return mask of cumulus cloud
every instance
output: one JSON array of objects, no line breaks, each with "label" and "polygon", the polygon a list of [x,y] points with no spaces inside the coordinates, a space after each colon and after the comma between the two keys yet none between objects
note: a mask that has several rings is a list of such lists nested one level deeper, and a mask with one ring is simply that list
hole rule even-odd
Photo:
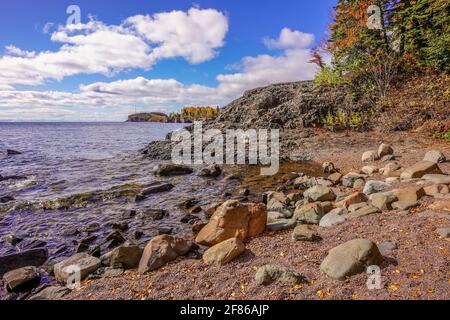
[{"label": "cumulus cloud", "polygon": [[60,81],[66,77],[81,74],[100,74],[109,75],[128,68],[147,68],[151,66],[149,55],[150,49],[144,41],[120,26],[107,26],[100,22],[92,21],[86,24],[73,27],[60,27],[58,31],[54,32],[51,37],[51,41],[63,43],[62,47],[56,52],[47,51],[28,55],[17,55],[22,51],[14,47],[12,52],[16,55],[10,54],[0,58],[0,84],[7,85],[40,85],[49,80],[55,80]]},{"label": "cumulus cloud", "polygon": [[190,103],[197,103],[195,104],[210,102],[214,101],[223,102],[223,97],[219,96],[215,88],[199,85],[186,85],[174,79],[148,79],[141,77],[133,79],[116,81],[109,83],[102,82],[79,86],[81,93],[93,97],[101,97],[110,101],[117,100],[117,96],[128,101],[142,102],[153,104]]},{"label": "cumulus cloud", "polygon": [[[68,120],[110,121],[124,120],[134,106],[142,106],[148,110],[166,112],[176,111],[179,106],[186,104],[205,104],[220,105],[228,102],[218,92],[216,88],[199,85],[186,85],[173,79],[148,79],[140,77],[133,79],[114,81],[109,83],[101,82],[80,86],[80,91],[75,93],[58,91],[38,91],[0,90],[0,120],[19,119],[23,120],[50,119],[54,118]],[[65,112],[72,109],[73,113]],[[21,110],[28,110],[26,113]]]},{"label": "cumulus cloud", "polygon": [[210,60],[216,55],[215,49],[222,47],[224,44],[224,38],[228,31],[228,22],[226,16],[222,13],[213,9],[208,9],[204,10],[196,8],[191,8],[188,12],[178,11],[159,13],[152,16],[146,16],[140,15],[128,18],[126,22],[132,26],[141,35],[148,41],[156,46],[152,51],[150,56],[154,62],[162,59],[178,57],[183,57],[192,64],[196,64]]},{"label": "cumulus cloud", "polygon": [[306,48],[310,46],[314,42],[315,38],[313,34],[305,33],[287,28],[283,28],[280,34],[278,39],[264,38],[264,42],[266,46],[270,49],[297,49]]},{"label": "cumulus cloud", "polygon": [[268,48],[273,49],[283,49],[282,53],[278,55],[264,55],[244,57],[241,61],[234,69],[238,68],[240,72],[235,73],[218,75],[217,79],[220,84],[218,89],[223,95],[230,96],[236,96],[249,89],[274,83],[305,80],[309,80],[313,78],[317,71],[317,66],[309,62],[311,58],[310,48],[314,41],[314,35],[294,30],[287,28],[281,30],[278,39],[265,38],[264,41]]},{"label": "cumulus cloud", "polygon": [[218,89],[225,95],[232,96],[238,95],[245,91],[256,87],[263,86],[275,83],[305,80],[313,79],[318,67],[308,62],[310,59],[310,52],[307,48],[300,50],[291,50],[285,51],[281,56],[262,55],[255,57],[245,57],[242,62],[243,67],[241,72],[230,74],[222,74],[217,77],[220,84]]},{"label": "cumulus cloud", "polygon": [[[124,120],[134,106],[142,107],[140,110],[149,110],[167,112],[175,111],[179,107],[186,104],[195,105],[225,105],[233,99],[239,97],[245,90],[280,82],[307,80],[313,79],[318,67],[310,62],[310,49],[307,47],[312,45],[313,35],[304,36],[308,41],[303,41],[302,45],[289,45],[282,31],[277,42],[284,43],[285,49],[278,53],[244,57],[230,73],[217,75],[218,86],[209,86],[194,84],[186,85],[174,79],[148,79],[143,77],[109,82],[102,82],[80,85],[80,92],[30,91],[24,91],[14,90],[6,85],[0,84],[0,119],[24,119],[24,114],[29,114],[29,117],[38,117],[41,112],[40,119],[53,118],[68,120]],[[53,35],[55,40],[67,43],[74,43],[78,46],[89,45],[91,40],[83,36],[79,37],[70,35],[73,30],[62,29]],[[100,30],[104,26],[96,26],[78,25],[70,28],[83,28],[87,30]],[[18,113],[18,110],[30,109],[29,113]],[[289,31],[293,35],[304,34],[298,31]],[[74,110],[78,111],[75,113],[66,112]]]},{"label": "cumulus cloud", "polygon": [[92,19],[87,24],[73,24],[59,27],[51,36],[51,41],[61,43],[59,51],[28,52],[12,46],[6,47],[6,55],[0,58],[0,86],[29,85],[41,85],[50,80],[60,81],[66,77],[81,74],[96,74],[111,75],[121,71],[134,68],[149,69],[160,59],[181,57],[192,63],[198,63],[206,61],[214,57],[216,53],[215,49],[224,45],[224,39],[228,30],[228,22],[226,18],[221,12],[211,9],[201,9],[193,8],[187,12],[177,11],[156,14],[152,16],[136,16],[128,18],[122,25],[108,25]]},{"label": "cumulus cloud", "polygon": [[32,58],[36,56],[36,52],[34,51],[26,51],[16,47],[12,45],[9,45],[5,47],[6,51],[6,54],[12,56],[23,57],[28,58]]}]

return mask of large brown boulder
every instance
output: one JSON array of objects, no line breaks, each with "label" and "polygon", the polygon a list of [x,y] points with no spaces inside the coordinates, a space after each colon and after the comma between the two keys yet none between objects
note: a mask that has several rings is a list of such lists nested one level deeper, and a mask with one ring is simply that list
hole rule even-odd
[{"label": "large brown boulder", "polygon": [[334,205],[338,208],[344,208],[348,209],[351,205],[359,203],[367,202],[368,200],[368,198],[366,194],[361,192],[357,192],[348,196],[344,199],[339,202],[338,202]]},{"label": "large brown boulder", "polygon": [[395,194],[399,201],[409,201],[416,202],[420,200],[425,194],[425,192],[423,188],[418,186],[413,186],[415,187],[411,187],[395,190]]},{"label": "large brown boulder", "polygon": [[247,209],[248,207],[250,217],[248,227],[247,238],[255,237],[259,235],[265,231],[267,222],[267,214],[266,206],[263,204],[249,203],[251,204],[247,204]]},{"label": "large brown boulder", "polygon": [[245,246],[241,240],[237,238],[232,238],[214,246],[209,249],[204,253],[203,258],[204,262],[209,265],[224,265],[228,263],[240,255],[246,250]]},{"label": "large brown boulder", "polygon": [[177,238],[169,235],[161,235],[152,239],[145,248],[140,261],[138,271],[141,275],[149,271],[155,270],[174,260],[180,256],[186,255],[192,249],[192,242],[181,238]]},{"label": "large brown boulder", "polygon": [[433,162],[429,161],[421,161],[408,168],[401,174],[401,178],[403,179],[407,179],[422,178],[424,175],[429,174],[442,174],[442,172],[437,164]]},{"label": "large brown boulder", "polygon": [[235,200],[231,200],[226,202],[216,210],[210,221],[197,235],[196,242],[202,245],[213,246],[231,238],[238,238],[243,241],[248,238],[256,236],[264,232],[267,222],[267,211],[265,205],[261,204],[243,204]]}]

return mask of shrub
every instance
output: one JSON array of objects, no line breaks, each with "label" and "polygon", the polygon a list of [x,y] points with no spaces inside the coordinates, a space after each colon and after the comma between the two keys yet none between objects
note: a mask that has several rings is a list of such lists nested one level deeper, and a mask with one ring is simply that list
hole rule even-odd
[{"label": "shrub", "polygon": [[329,112],[323,120],[324,127],[332,131],[347,130],[360,130],[364,128],[367,123],[363,114],[360,112],[337,110],[335,113]]},{"label": "shrub", "polygon": [[343,80],[338,73],[338,72],[329,67],[323,67],[316,75],[314,81],[316,84],[327,85],[337,85],[342,84],[345,82]]}]

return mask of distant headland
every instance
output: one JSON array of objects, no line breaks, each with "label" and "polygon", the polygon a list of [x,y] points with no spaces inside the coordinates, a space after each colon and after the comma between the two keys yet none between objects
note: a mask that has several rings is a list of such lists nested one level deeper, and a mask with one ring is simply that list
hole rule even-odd
[{"label": "distant headland", "polygon": [[185,107],[179,113],[175,113],[167,114],[159,112],[151,112],[139,113],[133,114],[128,116],[127,122],[150,122],[173,123],[191,123],[195,121],[201,121],[212,120],[216,118],[218,114],[219,109],[218,107],[202,106],[191,106]]}]

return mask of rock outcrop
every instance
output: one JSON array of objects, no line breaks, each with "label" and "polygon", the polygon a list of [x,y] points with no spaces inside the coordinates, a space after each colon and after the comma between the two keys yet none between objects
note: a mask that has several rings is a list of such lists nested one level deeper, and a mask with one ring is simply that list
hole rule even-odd
[{"label": "rock outcrop", "polygon": [[[258,88],[245,92],[243,96],[235,100],[220,110],[217,118],[204,124],[204,129],[217,129],[221,130],[232,129],[301,129],[320,125],[323,118],[331,111],[336,109],[342,105],[345,99],[345,94],[343,90],[327,86],[319,86],[310,81],[276,84],[265,87]],[[141,152],[151,159],[160,160],[171,160],[171,145],[170,134],[165,141],[152,142]]]}]

